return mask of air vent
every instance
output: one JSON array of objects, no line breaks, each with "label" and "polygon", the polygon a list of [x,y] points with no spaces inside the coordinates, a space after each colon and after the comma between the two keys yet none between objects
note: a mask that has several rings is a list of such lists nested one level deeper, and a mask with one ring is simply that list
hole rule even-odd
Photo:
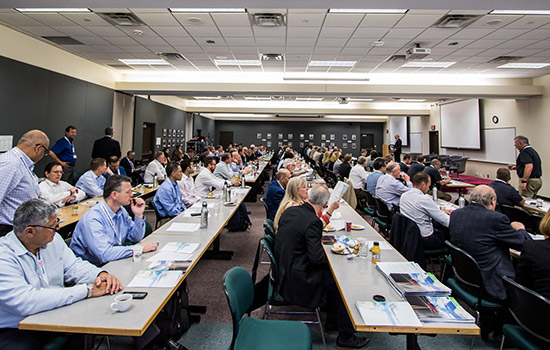
[{"label": "air vent", "polygon": [[266,27],[276,27],[285,26],[285,16],[280,13],[252,13],[251,16],[251,21],[253,26]]},{"label": "air vent", "polygon": [[406,56],[404,55],[393,55],[386,59],[386,62],[405,61],[406,60]]},{"label": "air vent", "polygon": [[487,63],[496,64],[501,64],[508,63],[520,60],[521,59],[525,57],[515,56],[499,56],[487,62]]},{"label": "air vent", "polygon": [[261,55],[262,61],[283,61],[284,59],[284,55],[282,54],[270,53],[266,53],[268,54],[263,54]]},{"label": "air vent", "polygon": [[42,38],[50,41],[58,45],[84,45],[83,43],[71,37],[67,36],[43,36]]},{"label": "air vent", "polygon": [[135,69],[127,65],[119,64],[108,64],[109,67],[120,70],[126,70],[133,69],[131,70]]},{"label": "air vent", "polygon": [[464,28],[471,24],[481,17],[481,15],[461,15],[458,14],[454,15],[447,15],[439,19],[432,27],[443,28]]},{"label": "air vent", "polygon": [[135,26],[143,26],[146,24],[140,20],[135,14],[131,13],[99,13],[97,14],[110,23],[116,26],[122,26],[126,27]]},{"label": "air vent", "polygon": [[171,53],[157,52],[156,54],[160,56],[162,58],[167,61],[184,61],[186,60],[184,56],[182,54],[178,53]]}]

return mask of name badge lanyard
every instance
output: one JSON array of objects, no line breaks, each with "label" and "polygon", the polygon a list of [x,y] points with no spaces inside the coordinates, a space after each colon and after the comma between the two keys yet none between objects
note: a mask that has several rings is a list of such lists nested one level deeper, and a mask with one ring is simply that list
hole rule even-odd
[{"label": "name badge lanyard", "polygon": [[39,273],[40,271],[39,277],[42,281],[43,284],[45,288],[49,288],[49,284],[45,267],[40,251],[40,247],[39,249],[38,247],[37,254],[39,269]]},{"label": "name badge lanyard", "polygon": [[40,194],[40,190],[38,184],[38,178],[28,167],[20,155],[18,155],[19,160],[20,160],[23,165],[23,166],[27,171],[27,172],[31,178],[31,182],[34,184],[34,188],[37,196]]},{"label": "name badge lanyard", "polygon": [[76,159],[77,159],[76,151],[75,150],[74,143],[72,142],[65,136],[64,138],[65,138],[72,148],[73,158]]},{"label": "name badge lanyard", "polygon": [[114,222],[108,212],[105,207],[104,208],[105,203],[102,203],[101,208],[104,213],[106,216],[108,221],[114,232],[115,239],[118,240],[118,245],[122,245],[122,237],[119,236],[115,225]]}]

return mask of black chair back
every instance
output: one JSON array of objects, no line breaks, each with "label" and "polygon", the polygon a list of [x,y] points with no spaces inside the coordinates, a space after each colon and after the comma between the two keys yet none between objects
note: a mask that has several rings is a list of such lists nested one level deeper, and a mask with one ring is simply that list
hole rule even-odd
[{"label": "black chair back", "polygon": [[533,215],[521,208],[507,205],[500,205],[500,209],[502,213],[506,215],[511,221],[517,221],[523,223],[525,226],[526,231],[535,234],[540,233],[538,226],[540,222],[541,218]]},{"label": "black chair back", "polygon": [[150,206],[154,209],[156,221],[155,222],[155,229],[157,229],[160,223],[160,222],[163,218],[159,212],[158,211],[154,203],[154,201],[151,201],[150,204]]},{"label": "black chair back", "polygon": [[468,288],[474,294],[478,294],[478,304],[481,305],[481,300],[483,296],[483,279],[479,265],[472,256],[462,249],[448,241],[444,243],[449,247],[452,260],[452,266],[456,279]]},{"label": "black chair back", "polygon": [[382,200],[378,198],[374,198],[376,204],[375,208],[375,212],[378,218],[379,218],[383,221],[389,224],[391,224],[392,218],[392,213],[389,209],[386,203],[382,201]]},{"label": "black chair back", "polygon": [[419,264],[422,268],[426,269],[426,262],[422,239],[419,228],[416,223],[400,213],[396,212],[393,217],[391,226],[389,243],[405,258],[410,261],[414,261]]},{"label": "black chair back", "polygon": [[546,347],[550,347],[550,328],[548,328],[548,316],[550,313],[550,300],[535,292],[521,285],[508,277],[502,277],[507,291],[508,305],[509,310],[515,320],[523,329],[536,338],[547,343]]},{"label": "black chair back", "polygon": [[260,200],[264,207],[266,216],[266,219],[270,219],[270,213],[269,208],[265,202],[265,201],[264,197],[261,197]]},{"label": "black chair back", "polygon": [[370,192],[366,191],[366,199],[367,207],[372,210],[375,211],[376,206],[376,202],[375,199]]}]

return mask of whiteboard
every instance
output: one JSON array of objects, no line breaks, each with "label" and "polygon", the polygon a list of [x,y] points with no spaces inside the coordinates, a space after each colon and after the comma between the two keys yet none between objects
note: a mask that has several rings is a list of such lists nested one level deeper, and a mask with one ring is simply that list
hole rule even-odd
[{"label": "whiteboard", "polygon": [[408,117],[394,116],[390,116],[389,121],[389,131],[390,139],[389,143],[394,145],[395,141],[394,137],[397,133],[402,141],[402,147],[409,146],[407,131],[408,127],[407,126],[408,121]]},{"label": "whiteboard", "polygon": [[410,146],[408,152],[409,153],[418,153],[422,154],[422,133],[410,133]]},{"label": "whiteboard", "polygon": [[[482,150],[462,150],[461,154],[465,157],[469,157],[469,160],[505,164],[515,164],[516,156],[516,149],[513,140],[516,136],[516,132],[515,128],[501,128],[497,129],[482,129]],[[451,154],[461,153],[454,150],[446,150],[446,153]]]},{"label": "whiteboard", "polygon": [[471,99],[442,105],[440,108],[440,117],[441,145],[446,148],[469,149],[473,149],[478,150],[482,149],[480,139],[480,101],[477,99]]}]

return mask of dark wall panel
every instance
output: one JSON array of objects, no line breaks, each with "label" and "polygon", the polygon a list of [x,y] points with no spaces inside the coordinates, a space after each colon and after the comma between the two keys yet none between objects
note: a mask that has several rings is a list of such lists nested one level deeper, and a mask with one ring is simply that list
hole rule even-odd
[{"label": "dark wall panel", "polygon": [[[186,112],[149,100],[137,96],[135,106],[134,149],[136,153],[136,157],[140,160],[142,151],[142,146],[143,126],[145,122],[156,124],[156,137],[161,137],[162,142],[170,140],[179,144],[181,139],[184,139],[184,133],[178,137],[174,136],[163,135],[163,129],[171,130],[175,129],[185,131],[185,122]],[[163,147],[161,142],[161,147],[157,146],[155,150],[159,150]],[[175,147],[171,147],[170,155],[174,148]]]},{"label": "dark wall panel", "polygon": [[[50,137],[50,147],[60,138],[64,136],[64,130],[67,125],[71,124],[76,126],[78,130],[75,146],[78,155],[77,170],[85,171],[89,166],[93,141],[98,138],[102,137],[104,128],[112,123],[113,97],[113,90],[6,58],[0,56],[0,109],[2,116],[2,135],[14,135],[14,145],[24,132],[33,129],[41,129]],[[52,159],[47,157],[37,164],[35,171],[38,176],[42,176],[43,167]]]},{"label": "dark wall panel", "polygon": [[219,135],[217,135],[215,130],[216,124],[214,120],[201,116],[198,114],[193,114],[193,129],[192,136],[198,136],[198,130],[201,130],[201,136],[208,137],[208,144],[216,146],[219,139]]}]

